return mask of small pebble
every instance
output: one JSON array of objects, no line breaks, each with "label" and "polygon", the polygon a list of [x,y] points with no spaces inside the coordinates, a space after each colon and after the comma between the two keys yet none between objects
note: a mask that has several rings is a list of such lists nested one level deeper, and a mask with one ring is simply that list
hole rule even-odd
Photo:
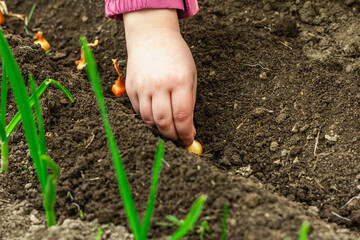
[{"label": "small pebble", "polygon": [[277,161],[276,159],[273,163],[277,165],[280,165],[281,164],[281,160],[279,158]]},{"label": "small pebble", "polygon": [[249,177],[252,173],[252,170],[250,165],[243,167],[241,167],[235,171],[237,172],[235,173],[239,173],[241,176],[245,177]]},{"label": "small pebble", "polygon": [[263,72],[259,75],[260,79],[264,80],[268,78],[266,72]]},{"label": "small pebble", "polygon": [[237,225],[236,219],[231,218],[229,219],[228,220],[229,224],[234,227],[238,226]]},{"label": "small pebble", "polygon": [[276,122],[276,123],[280,124],[286,120],[287,116],[285,113],[282,113],[278,115],[275,120]]},{"label": "small pebble", "polygon": [[283,157],[289,154],[290,153],[289,150],[285,149],[281,151],[281,156]]},{"label": "small pebble", "polygon": [[313,214],[313,215],[317,215],[319,213],[319,209],[315,206],[310,206],[307,211]]},{"label": "small pebble", "polygon": [[352,71],[352,65],[347,65],[345,69],[347,71],[345,72],[349,72],[348,73]]},{"label": "small pebble", "polygon": [[274,152],[277,151],[279,144],[278,143],[274,141],[275,142],[271,142],[270,147],[270,151]]},{"label": "small pebble", "polygon": [[53,133],[51,132],[46,132],[45,136],[49,138],[51,138],[53,135]]},{"label": "small pebble", "polygon": [[266,109],[261,107],[257,107],[259,108],[254,109],[252,113],[252,114],[254,117],[258,117],[260,116],[266,112]]},{"label": "small pebble", "polygon": [[325,139],[330,140],[328,141],[336,142],[337,141],[339,136],[337,135],[332,136],[328,135],[325,135]]},{"label": "small pebble", "polygon": [[40,221],[35,215],[31,214],[30,217],[30,221],[34,224],[36,225],[40,223]]}]

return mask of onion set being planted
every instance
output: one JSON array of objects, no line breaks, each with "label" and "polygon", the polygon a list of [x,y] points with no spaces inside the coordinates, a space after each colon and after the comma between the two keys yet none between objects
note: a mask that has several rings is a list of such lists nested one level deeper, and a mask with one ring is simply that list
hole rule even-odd
[{"label": "onion set being planted", "polygon": [[117,59],[112,59],[115,69],[119,76],[115,83],[112,87],[112,91],[116,97],[120,97],[124,95],[126,91],[124,80],[122,74],[120,72],[119,68],[117,64]]},{"label": "onion set being planted", "polygon": [[198,155],[201,155],[203,151],[203,148],[201,144],[196,140],[194,140],[192,144],[189,146],[184,147],[190,152],[194,153]]}]

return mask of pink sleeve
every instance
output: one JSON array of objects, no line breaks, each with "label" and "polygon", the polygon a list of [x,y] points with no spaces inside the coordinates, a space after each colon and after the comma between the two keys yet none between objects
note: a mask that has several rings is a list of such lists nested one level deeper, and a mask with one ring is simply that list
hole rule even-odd
[{"label": "pink sleeve", "polygon": [[186,18],[194,15],[198,12],[199,8],[198,7],[197,0],[105,0],[105,10],[106,16],[112,19],[122,20],[122,14],[128,12],[144,9],[160,9],[162,8],[177,9],[178,11],[179,18]]}]

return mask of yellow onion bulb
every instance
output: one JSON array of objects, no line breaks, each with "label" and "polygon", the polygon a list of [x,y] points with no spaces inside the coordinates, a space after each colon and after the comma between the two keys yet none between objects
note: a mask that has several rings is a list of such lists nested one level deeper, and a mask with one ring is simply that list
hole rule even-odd
[{"label": "yellow onion bulb", "polygon": [[33,43],[36,44],[40,44],[42,48],[46,51],[48,51],[50,49],[50,45],[43,37],[42,32],[38,32],[35,37],[36,37],[37,40]]},{"label": "yellow onion bulb", "polygon": [[198,141],[194,140],[194,142],[189,146],[188,146],[184,148],[190,152],[194,153],[198,155],[201,155],[203,151],[203,147],[202,146]]}]

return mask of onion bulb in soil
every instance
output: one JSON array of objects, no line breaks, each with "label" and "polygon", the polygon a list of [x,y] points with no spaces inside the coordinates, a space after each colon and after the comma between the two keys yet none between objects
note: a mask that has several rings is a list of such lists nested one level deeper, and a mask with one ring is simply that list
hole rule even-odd
[{"label": "onion bulb in soil", "polygon": [[50,45],[43,37],[42,32],[38,32],[35,37],[36,37],[37,40],[33,43],[36,44],[40,44],[42,48],[46,51],[48,51],[50,49]]},{"label": "onion bulb in soil", "polygon": [[194,142],[189,146],[185,147],[188,151],[194,153],[198,155],[201,155],[203,150],[203,147],[202,146],[198,141],[194,140]]}]

